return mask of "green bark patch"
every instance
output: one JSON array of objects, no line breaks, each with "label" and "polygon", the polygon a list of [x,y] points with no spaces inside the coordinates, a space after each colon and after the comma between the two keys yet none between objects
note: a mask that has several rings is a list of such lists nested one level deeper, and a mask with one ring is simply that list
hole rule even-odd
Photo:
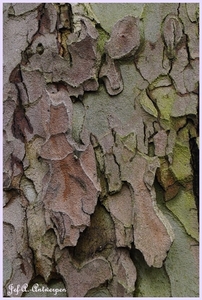
[{"label": "green bark patch", "polygon": [[137,277],[136,287],[134,295],[136,297],[170,297],[171,295],[170,283],[164,267],[160,268],[149,267],[146,263],[141,253],[137,250],[133,250],[132,255],[137,271],[138,276]]},{"label": "green bark patch", "polygon": [[198,241],[199,237],[198,232],[197,209],[195,203],[194,195],[191,191],[187,191],[181,190],[177,195],[176,197],[166,203],[166,205],[180,221],[183,225],[187,233],[192,236],[192,237]]},{"label": "green bark patch", "polygon": [[175,238],[164,263],[166,272],[168,276],[170,281],[171,293],[171,297],[199,297],[199,291],[198,287],[199,281],[199,272],[198,268],[199,264],[198,257],[198,244],[195,239],[188,235],[182,225],[176,217],[165,205],[163,191],[156,181],[155,187],[157,198],[158,205],[170,223],[174,231]]},{"label": "green bark patch", "polygon": [[101,53],[99,54],[103,54],[104,52],[105,44],[106,42],[109,38],[109,34],[107,34],[107,33],[102,27],[98,26],[97,25],[97,29],[99,34],[97,45],[97,50]]},{"label": "green bark patch", "polygon": [[132,4],[126,3],[108,3],[107,6],[107,10],[106,8],[106,4],[104,3],[90,3],[91,7],[96,17],[100,22],[101,26],[108,32],[110,33],[114,24],[119,20],[128,15],[134,16],[135,17],[139,17],[141,14],[145,5],[146,4],[134,3],[130,3]]},{"label": "green bark patch", "polygon": [[161,87],[156,89],[151,92],[152,97],[156,103],[160,112],[160,118],[168,121],[170,120],[170,116],[172,108],[174,102],[176,97],[176,93],[174,89],[170,87]]},{"label": "green bark patch", "polygon": [[178,181],[183,185],[192,180],[193,174],[192,176],[192,171],[190,163],[191,156],[189,148],[179,143],[176,143],[173,152],[173,162],[171,167],[170,167],[177,181]]},{"label": "green bark patch", "polygon": [[153,116],[157,118],[158,114],[158,113],[155,107],[152,102],[146,94],[143,94],[141,98],[140,99],[140,103],[144,110]]}]

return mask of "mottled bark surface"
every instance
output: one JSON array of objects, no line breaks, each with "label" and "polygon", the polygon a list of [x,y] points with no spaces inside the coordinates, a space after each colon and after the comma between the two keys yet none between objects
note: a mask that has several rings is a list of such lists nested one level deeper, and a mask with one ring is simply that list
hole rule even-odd
[{"label": "mottled bark surface", "polygon": [[3,9],[4,31],[4,167],[3,171],[4,199],[4,296],[37,297],[41,296],[78,297],[197,297],[199,293],[198,254],[198,199],[199,195],[198,180],[198,129],[199,9],[198,4],[159,4],[61,4],[5,3]]}]

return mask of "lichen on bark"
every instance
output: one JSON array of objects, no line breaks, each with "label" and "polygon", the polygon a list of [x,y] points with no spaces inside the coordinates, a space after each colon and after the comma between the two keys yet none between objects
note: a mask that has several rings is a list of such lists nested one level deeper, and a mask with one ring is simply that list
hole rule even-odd
[{"label": "lichen on bark", "polygon": [[[199,295],[198,252],[198,190],[198,99],[199,39],[198,26],[199,22],[198,5],[193,3],[119,4],[76,4],[56,3],[34,4],[22,3],[10,4],[6,3],[3,10],[4,32],[4,125],[3,185],[4,189],[4,296],[14,296],[35,297],[40,296],[33,287],[39,284],[41,296],[54,295],[54,288],[62,289],[58,296],[79,297],[195,297]],[[12,290],[12,286],[23,286],[25,283],[29,289]],[[191,275],[183,277],[180,270]]]}]

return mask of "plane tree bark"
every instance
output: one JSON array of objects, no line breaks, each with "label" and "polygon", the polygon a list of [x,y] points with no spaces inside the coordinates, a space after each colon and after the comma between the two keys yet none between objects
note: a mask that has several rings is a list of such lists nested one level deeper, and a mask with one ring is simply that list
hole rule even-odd
[{"label": "plane tree bark", "polygon": [[199,9],[198,4],[191,3],[121,4],[74,4],[6,3],[3,8],[4,28],[3,88],[4,152],[3,186],[4,244],[4,296],[17,296],[122,297],[197,297],[199,288],[198,275],[198,213],[199,209],[198,166],[198,131]]}]

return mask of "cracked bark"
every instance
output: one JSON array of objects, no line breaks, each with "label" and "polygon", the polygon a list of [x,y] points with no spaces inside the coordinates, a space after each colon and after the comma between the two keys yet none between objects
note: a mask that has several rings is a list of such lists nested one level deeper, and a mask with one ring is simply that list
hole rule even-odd
[{"label": "cracked bark", "polygon": [[[51,296],[47,291],[38,292],[30,288],[37,283],[47,289],[62,288],[60,296],[79,297],[134,297],[198,297],[198,220],[199,216],[198,163],[198,72],[199,66],[198,43],[198,31],[199,17],[197,4],[120,4],[120,11],[112,4],[39,4],[4,4],[4,129],[3,185],[4,189],[4,296]],[[21,290],[17,292],[10,287],[27,284],[30,291]],[[189,275],[185,278],[181,277],[181,271]],[[113,7],[114,15],[109,14]]]}]

